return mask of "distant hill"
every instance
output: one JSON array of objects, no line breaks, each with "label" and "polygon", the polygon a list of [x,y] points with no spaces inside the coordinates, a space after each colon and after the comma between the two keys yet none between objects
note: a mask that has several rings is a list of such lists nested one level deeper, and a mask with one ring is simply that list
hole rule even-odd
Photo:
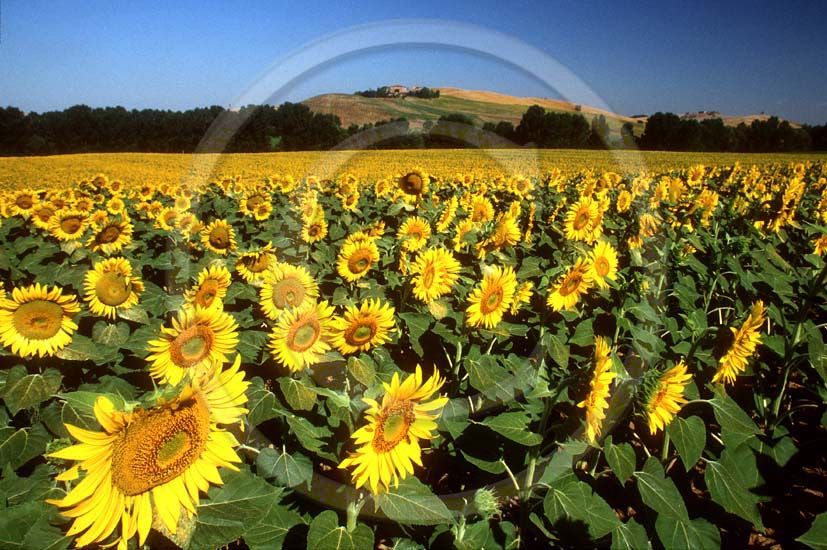
[{"label": "distant hill", "polygon": [[[548,111],[573,113],[579,112],[589,121],[600,114],[604,114],[613,133],[617,133],[624,122],[638,123],[637,119],[619,115],[584,105],[579,105],[569,102],[545,98],[519,97],[488,91],[465,90],[456,88],[431,88],[440,90],[440,98],[424,99],[412,97],[368,98],[353,94],[325,94],[313,97],[302,102],[315,112],[338,115],[344,127],[354,124],[361,125],[394,118],[405,117],[414,127],[426,121],[434,121],[443,115],[458,113],[470,117],[478,127],[487,122],[507,121],[517,126],[528,107],[537,103]],[[640,133],[643,126],[640,122]]]},{"label": "distant hill", "polygon": [[[693,119],[699,121],[719,118],[723,121],[725,125],[735,127],[742,123],[748,126],[755,120],[764,121],[768,120],[773,115],[768,115],[763,113],[759,114],[747,115],[740,116],[734,115],[727,115],[714,111],[702,111],[695,113],[686,113],[680,116],[683,119]],[[788,121],[793,128],[801,128],[800,124],[792,121]],[[785,119],[778,117],[780,122]]]}]

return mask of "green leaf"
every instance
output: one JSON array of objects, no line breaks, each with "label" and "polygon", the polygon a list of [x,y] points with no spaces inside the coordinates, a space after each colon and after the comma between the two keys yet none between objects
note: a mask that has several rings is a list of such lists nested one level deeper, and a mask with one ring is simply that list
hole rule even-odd
[{"label": "green leaf", "polygon": [[822,550],[827,549],[827,511],[816,516],[809,530],[795,540],[812,548],[818,550]]},{"label": "green leaf", "polygon": [[378,508],[390,519],[403,524],[422,525],[432,525],[453,522],[453,516],[442,500],[431,492],[430,488],[414,477],[409,477],[399,482],[399,488],[392,488],[377,499]]},{"label": "green leaf", "polygon": [[499,434],[520,444],[528,446],[536,445],[542,442],[542,436],[533,432],[529,431],[528,427],[530,420],[527,414],[522,412],[505,412],[493,417],[489,417],[479,423],[490,428]]},{"label": "green leaf", "polygon": [[707,461],[704,478],[713,500],[722,506],[726,511],[735,514],[751,523],[763,531],[763,526],[757,506],[758,498],[747,489],[732,469],[739,467],[733,463],[728,464],[718,461]]},{"label": "green leaf", "polygon": [[613,444],[611,436],[605,441],[604,450],[608,464],[623,486],[628,478],[629,479],[635,469],[636,463],[636,458],[634,450],[630,444],[626,442],[617,445]]},{"label": "green leaf", "polygon": [[420,313],[402,313],[398,315],[404,322],[410,336],[410,341],[414,350],[419,356],[423,356],[424,352],[419,341],[420,337],[429,329],[433,318],[429,315]]},{"label": "green leaf", "polygon": [[103,345],[114,346],[120,346],[128,340],[130,334],[129,325],[126,323],[108,323],[104,321],[99,321],[93,326],[92,333],[92,340]]},{"label": "green leaf", "polygon": [[567,475],[572,473],[574,458],[584,453],[588,446],[585,442],[577,440],[572,440],[561,445],[553,454],[548,464],[544,469],[542,474],[538,480],[539,483],[551,484]]},{"label": "green leaf", "polygon": [[612,532],[612,550],[640,550],[651,547],[645,528],[639,524],[632,518],[625,523],[620,523]]},{"label": "green leaf", "polygon": [[495,357],[488,355],[484,355],[477,358],[469,358],[463,363],[469,375],[469,381],[471,386],[475,389],[481,392],[491,399],[499,399],[503,401],[510,401],[513,397],[513,381],[511,376],[506,374],[502,365],[500,365]]},{"label": "green leaf", "polygon": [[277,380],[288,404],[295,410],[312,410],[316,400],[316,393],[311,389],[301,380],[297,380],[290,377],[282,377]]},{"label": "green leaf", "polygon": [[257,472],[265,478],[276,478],[280,485],[288,487],[294,487],[305,483],[310,488],[313,475],[313,465],[309,458],[299,453],[288,454],[283,447],[281,453],[271,448],[263,448],[258,456],[256,462]]},{"label": "green leaf", "polygon": [[543,341],[546,351],[554,362],[559,366],[563,368],[568,368],[569,356],[570,358],[569,348],[558,335],[548,333],[544,336]]},{"label": "green leaf", "polygon": [[[254,549],[253,541],[270,540],[266,546],[259,541],[256,548],[280,548],[288,530],[302,521],[298,515],[280,504],[283,490],[272,486],[262,479],[245,470],[240,472],[220,472],[225,484],[220,487],[210,487],[208,500],[202,500],[197,509],[195,533],[189,545],[189,549],[214,548],[226,545],[242,537]],[[269,538],[265,539],[265,533]]]},{"label": "green leaf", "polygon": [[42,374],[30,374],[17,378],[19,374],[25,373],[25,367],[21,370],[16,368],[7,377],[5,389],[5,401],[11,413],[15,414],[21,410],[38,405],[54,394],[59,390],[62,380],[62,376],[59,371],[50,368],[45,370]]},{"label": "green leaf", "polygon": [[760,432],[760,430],[749,416],[738,405],[738,404],[724,393],[718,393],[709,403],[713,408],[714,414],[718,422],[721,426],[723,432],[727,432],[734,435],[737,441],[729,441],[728,444],[735,444],[740,441],[742,442],[751,436]]},{"label": "green leaf", "polygon": [[330,436],[333,433],[326,427],[318,427],[314,425],[308,420],[302,417],[292,415],[285,417],[288,423],[292,434],[296,436],[302,446],[306,449],[323,457],[332,457],[331,460],[336,461],[336,457],[321,450],[321,447],[325,444],[322,439]]},{"label": "green leaf", "polygon": [[489,461],[476,458],[468,454],[464,451],[461,452],[464,458],[473,465],[486,472],[494,474],[500,474],[505,472],[505,466],[502,460]]},{"label": "green leaf", "polygon": [[63,535],[63,530],[50,524],[57,514],[54,507],[41,501],[30,501],[17,506],[6,508],[0,516],[0,548],[7,550],[17,549],[24,550],[36,549],[41,550],[62,550],[68,548],[74,538]]},{"label": "green leaf", "polygon": [[697,463],[705,447],[706,441],[706,432],[703,420],[697,416],[691,416],[687,419],[677,416],[666,427],[667,432],[676,447],[687,472]]},{"label": "green leaf", "polygon": [[39,423],[29,428],[16,429],[12,427],[0,427],[0,464],[8,463],[15,470],[33,458],[44,453],[51,437],[44,427]]},{"label": "green leaf", "polygon": [[702,518],[698,518],[691,520],[678,520],[670,516],[659,515],[655,522],[655,528],[659,538],[666,550],[689,550],[701,548],[706,549],[720,548],[720,533],[717,527]]},{"label": "green leaf", "polygon": [[348,372],[359,382],[368,388],[374,383],[375,377],[375,366],[368,356],[364,359],[357,357],[349,357],[347,363]]},{"label": "green leaf", "polygon": [[469,424],[468,418],[469,412],[469,407],[466,400],[458,398],[449,400],[443,408],[441,413],[437,421],[439,431],[447,431],[454,439],[458,438]]},{"label": "green leaf", "polygon": [[594,341],[593,318],[588,318],[581,321],[577,326],[573,334],[569,340],[570,344],[582,347],[589,347],[594,345]]},{"label": "green leaf", "polygon": [[248,400],[247,407],[249,411],[247,417],[249,424],[254,427],[283,413],[277,409],[277,399],[273,393],[264,388],[264,383],[260,377],[253,377],[247,391]]},{"label": "green leaf", "polygon": [[593,492],[589,485],[581,481],[575,481],[565,484],[561,487],[551,487],[544,498],[544,511],[552,525],[564,516],[587,523],[590,536],[595,539],[599,539],[619,527],[621,523],[613,509],[607,504],[603,498]]},{"label": "green leaf", "polygon": [[149,323],[149,316],[144,308],[136,305],[124,310],[118,308],[118,317],[130,321],[143,325]]},{"label": "green leaf", "polygon": [[357,524],[356,528],[351,532],[339,525],[337,514],[331,510],[326,510],[314,518],[310,526],[307,537],[307,547],[320,550],[360,550],[374,548],[374,533],[369,527],[363,524]]},{"label": "green leaf", "polygon": [[662,467],[655,457],[650,457],[647,461],[643,471],[634,474],[638,482],[638,489],[645,504],[657,512],[661,516],[667,517],[686,522],[689,521],[688,513],[682,497],[673,481],[665,477]]}]

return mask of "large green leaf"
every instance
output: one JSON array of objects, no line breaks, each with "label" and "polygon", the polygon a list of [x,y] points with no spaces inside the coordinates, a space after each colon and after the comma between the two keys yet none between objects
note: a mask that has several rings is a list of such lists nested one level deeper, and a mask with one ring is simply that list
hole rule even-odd
[{"label": "large green leaf", "polygon": [[635,472],[638,484],[638,489],[645,504],[657,512],[661,516],[669,517],[680,521],[689,522],[688,513],[683,498],[672,480],[665,477],[662,467],[655,457],[650,457],[647,461],[643,471]]},{"label": "large green leaf", "polygon": [[93,326],[92,333],[92,340],[97,343],[109,346],[120,346],[128,340],[130,335],[129,325],[123,322],[119,323],[109,323],[105,321],[99,321]]},{"label": "large green leaf", "polygon": [[530,446],[536,445],[542,442],[542,437],[538,434],[531,432],[528,428],[530,420],[527,414],[522,412],[506,412],[495,416],[486,418],[480,423],[488,427],[499,434],[511,440],[523,445]]},{"label": "large green leaf", "polygon": [[650,543],[645,528],[639,524],[632,518],[625,523],[619,524],[612,532],[612,550],[640,550],[650,548]]},{"label": "large green leaf", "polygon": [[704,478],[713,500],[719,504],[727,511],[735,514],[748,521],[763,531],[763,526],[757,506],[758,497],[750,492],[743,484],[738,474],[733,470],[740,466],[732,461],[720,461],[707,461]]},{"label": "large green leaf", "polygon": [[256,459],[257,472],[265,478],[276,478],[279,484],[289,487],[294,487],[304,483],[310,488],[313,475],[313,464],[307,457],[299,453],[288,454],[284,448],[279,452],[272,448],[263,448]]},{"label": "large green leaf", "polygon": [[21,410],[38,405],[59,390],[62,380],[62,376],[59,371],[50,368],[45,370],[42,374],[26,374],[26,369],[20,365],[10,371],[6,381],[4,396],[5,402],[11,413],[15,414]]},{"label": "large green leaf", "polygon": [[289,415],[286,418],[291,429],[291,433],[296,436],[300,443],[304,448],[321,456],[336,461],[336,457],[327,452],[322,451],[321,448],[325,443],[323,439],[329,437],[332,432],[326,427],[320,427],[316,426],[306,419],[295,415]]},{"label": "large green leaf", "polygon": [[51,437],[42,424],[38,423],[32,427],[17,429],[10,427],[0,427],[0,464],[10,464],[12,468],[16,469],[35,457],[44,453]]},{"label": "large green leaf", "polygon": [[360,550],[373,548],[374,542],[374,535],[372,530],[364,524],[357,524],[354,530],[350,531],[339,525],[337,514],[330,510],[326,510],[314,518],[309,529],[307,539],[307,548],[322,550]]},{"label": "large green leaf", "polygon": [[0,517],[0,549],[7,550],[62,550],[68,548],[72,541],[72,537],[65,536],[63,530],[51,524],[55,519],[57,508],[42,501],[30,501],[22,504],[4,509]]},{"label": "large green leaf", "polygon": [[715,416],[722,428],[736,434],[748,437],[760,431],[754,422],[740,406],[733,400],[725,394],[719,392],[713,399],[708,402],[713,406]]},{"label": "large green leaf", "polygon": [[666,550],[680,550],[711,549],[720,548],[720,533],[717,527],[702,518],[698,518],[691,520],[678,520],[672,517],[660,515],[655,520],[655,528],[661,542]]},{"label": "large green leaf", "polygon": [[283,413],[278,407],[278,402],[274,394],[265,388],[262,379],[258,377],[254,377],[246,392],[248,399],[247,407],[248,411],[247,419],[251,426],[256,426]]},{"label": "large green leaf", "polygon": [[301,380],[298,380],[291,377],[280,377],[278,382],[282,392],[289,405],[295,410],[312,410],[316,400],[316,393]]},{"label": "large green leaf", "polygon": [[618,444],[613,444],[611,436],[605,441],[604,450],[607,461],[612,470],[619,480],[622,486],[635,470],[636,462],[636,458],[634,450],[630,444],[626,442]]},{"label": "large green leaf", "polygon": [[697,416],[691,416],[687,419],[677,416],[667,425],[666,430],[676,447],[687,472],[694,466],[699,459],[705,447],[706,441],[706,432],[703,420]]},{"label": "large green leaf", "polygon": [[468,416],[469,414],[469,407],[466,400],[458,398],[449,400],[443,408],[437,422],[439,430],[448,432],[454,439],[458,438],[469,424]]},{"label": "large green leaf", "polygon": [[827,512],[818,515],[814,520],[809,530],[796,539],[795,540],[812,548],[818,550],[823,550],[827,549]]},{"label": "large green leaf", "polygon": [[430,488],[413,476],[400,481],[398,488],[392,488],[386,493],[380,496],[377,501],[379,509],[390,519],[404,524],[421,525],[430,525],[452,523],[453,517],[443,501],[431,492]]},{"label": "large green leaf", "polygon": [[492,355],[483,355],[477,358],[469,358],[463,363],[468,373],[470,385],[475,389],[492,399],[499,399],[505,401],[513,399],[514,389],[513,382],[510,375],[506,373],[502,365]]},{"label": "large green leaf", "polygon": [[614,510],[607,504],[603,498],[593,492],[589,485],[581,481],[575,481],[565,484],[561,487],[551,486],[544,499],[544,508],[546,516],[552,524],[564,517],[582,521],[588,526],[589,533],[593,539],[598,539],[608,534],[621,525]]}]

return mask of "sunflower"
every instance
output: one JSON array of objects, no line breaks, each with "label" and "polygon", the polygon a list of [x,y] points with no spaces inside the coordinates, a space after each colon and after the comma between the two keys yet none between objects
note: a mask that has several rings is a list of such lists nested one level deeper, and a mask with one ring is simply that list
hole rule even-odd
[{"label": "sunflower", "polygon": [[20,215],[20,216],[27,219],[33,214],[35,209],[39,202],[38,198],[38,194],[31,190],[26,189],[18,191],[11,196],[11,215]]},{"label": "sunflower", "polygon": [[177,223],[177,221],[181,214],[182,213],[173,207],[163,207],[155,218],[154,227],[167,231],[174,231]]},{"label": "sunflower", "polygon": [[388,490],[392,481],[397,487],[399,479],[404,479],[414,472],[413,463],[422,466],[420,440],[432,440],[437,426],[435,421],[448,401],[448,397],[438,397],[429,401],[427,400],[441,388],[444,382],[437,371],[427,380],[423,381],[421,368],[418,364],[415,372],[400,383],[399,374],[395,372],[390,384],[383,383],[386,390],[381,403],[368,398],[361,398],[370,406],[365,413],[367,424],[354,432],[351,436],[358,448],[338,465],[342,470],[355,465],[351,479],[357,488],[368,484],[372,493],[377,494]]},{"label": "sunflower", "polygon": [[223,264],[211,265],[202,269],[198,276],[197,284],[185,292],[184,297],[187,305],[206,309],[215,305],[220,306],[221,302],[225,296],[231,283],[231,274]]},{"label": "sunflower", "polygon": [[403,249],[412,252],[424,247],[431,235],[431,227],[427,220],[418,216],[410,217],[402,224],[397,233],[397,239],[402,241],[401,245]]},{"label": "sunflower", "polygon": [[474,196],[471,201],[470,206],[470,220],[475,223],[483,223],[491,220],[494,216],[494,209],[490,200],[483,196]]},{"label": "sunflower", "polygon": [[79,239],[83,234],[88,224],[88,220],[86,214],[75,210],[64,210],[56,211],[49,221],[49,226],[48,230],[52,236],[62,241],[71,241]]},{"label": "sunflower", "polygon": [[86,273],[84,286],[85,292],[84,298],[93,314],[113,319],[118,311],[127,310],[138,303],[139,296],[144,287],[140,277],[132,277],[132,267],[126,259],[119,257],[106,259],[94,264],[92,269]]},{"label": "sunflower", "polygon": [[341,250],[337,259],[337,272],[344,279],[349,282],[353,282],[365,276],[371,268],[371,267],[379,262],[379,251],[373,239],[369,238],[360,238],[352,239],[348,238]]},{"label": "sunflower", "polygon": [[580,258],[570,270],[564,275],[560,277],[547,298],[547,304],[555,311],[572,309],[577,303],[581,294],[585,293],[591,286],[593,282],[592,276],[589,269],[589,265]]},{"label": "sunflower", "polygon": [[70,343],[74,332],[79,327],[71,320],[72,316],[81,310],[75,296],[68,294],[64,295],[62,289],[56,286],[50,290],[47,286],[36,283],[27,287],[12,289],[10,299],[3,295],[0,299],[0,343],[10,348],[13,353],[22,357],[30,357],[36,355],[40,357],[50,356]]},{"label": "sunflower", "polygon": [[341,197],[342,209],[352,212],[357,211],[358,207],[358,203],[360,198],[360,194],[358,190],[355,190]]},{"label": "sunflower", "polygon": [[456,227],[456,234],[454,240],[454,250],[458,252],[462,250],[469,243],[466,241],[467,237],[475,228],[474,222],[469,218],[458,223]]},{"label": "sunflower", "polygon": [[31,222],[37,227],[43,230],[47,231],[49,230],[50,222],[56,211],[54,208],[45,203],[41,202],[35,206],[32,210]]},{"label": "sunflower", "polygon": [[692,376],[686,373],[686,365],[681,361],[676,365],[664,373],[653,371],[650,379],[644,381],[644,393],[645,411],[651,434],[655,434],[659,429],[665,429],[673,417],[687,401],[684,395],[684,389]]},{"label": "sunflower", "polygon": [[580,402],[577,406],[586,409],[586,435],[589,442],[593,443],[601,432],[602,422],[605,417],[605,410],[608,406],[607,398],[609,394],[611,385],[617,374],[611,371],[610,349],[604,338],[595,336],[594,371],[590,386],[590,393],[584,401]]},{"label": "sunflower", "polygon": [[325,301],[318,302],[308,301],[301,306],[285,312],[279,319],[270,336],[270,346],[273,357],[293,372],[299,372],[305,367],[318,363],[324,353],[330,349],[329,341],[334,308]]},{"label": "sunflower", "polygon": [[757,345],[761,343],[760,329],[766,318],[766,312],[762,299],[753,303],[750,313],[747,318],[739,329],[730,327],[734,337],[732,344],[724,355],[719,361],[719,368],[711,381],[716,382],[723,380],[725,384],[734,384],[737,374],[745,371],[749,359],[754,353]]},{"label": "sunflower", "polygon": [[617,253],[610,243],[603,241],[599,241],[595,246],[593,250],[590,254],[589,263],[589,272],[594,282],[601,288],[606,288],[609,286],[606,280],[616,280],[618,263]]},{"label": "sunflower", "polygon": [[93,225],[93,234],[86,243],[90,250],[107,255],[120,252],[124,246],[128,245],[132,240],[133,226],[128,220],[115,220],[107,218],[103,223]]},{"label": "sunflower", "polygon": [[517,288],[509,311],[511,315],[516,315],[519,311],[522,304],[529,304],[530,300],[533,295],[533,283],[530,281],[525,281]]},{"label": "sunflower", "polygon": [[374,192],[377,197],[382,197],[388,194],[391,190],[391,186],[389,180],[386,178],[380,178],[375,182],[374,187]]},{"label": "sunflower", "polygon": [[246,282],[251,282],[261,280],[264,276],[265,271],[277,260],[271,243],[267,243],[266,245],[258,250],[240,254],[236,262],[235,267],[238,272]]},{"label": "sunflower", "polygon": [[236,248],[235,233],[233,228],[226,220],[218,219],[209,224],[202,232],[202,244],[209,250],[217,254],[224,255]]},{"label": "sunflower", "polygon": [[247,412],[245,391],[249,384],[239,370],[241,356],[236,356],[233,366],[225,371],[217,369],[207,377],[199,377],[187,384],[174,397],[158,399],[150,408],[137,407],[130,412],[118,411],[108,398],[99,395],[94,404],[94,414],[104,431],[92,431],[65,424],[67,431],[80,442],[50,454],[50,458],[78,461],[76,465],[56,477],[59,482],[77,479],[81,470],[86,474],[61,500],[46,500],[64,510],[62,514],[75,520],[67,535],[78,535],[75,543],[78,548],[106,541],[120,524],[121,528],[116,541],[119,550],[126,550],[130,539],[137,533],[139,548],[143,545],[156,515],[171,533],[176,533],[181,507],[190,518],[197,513],[200,492],[206,492],[211,484],[223,484],[217,468],[222,467],[237,471],[235,464],[243,462],[234,450],[239,444],[232,433],[219,426],[241,423],[241,418]]},{"label": "sunflower", "polygon": [[397,186],[406,202],[414,203],[421,199],[421,197],[427,193],[430,180],[430,176],[418,167],[405,174],[397,177]]},{"label": "sunflower", "polygon": [[311,219],[306,221],[303,226],[301,235],[303,240],[308,243],[318,242],[324,239],[328,232],[328,225],[325,220],[323,211],[319,208],[319,214]]},{"label": "sunflower", "polygon": [[150,375],[160,382],[175,385],[188,373],[195,375],[213,370],[228,360],[227,356],[235,351],[238,340],[237,325],[232,316],[218,308],[203,309],[197,307],[181,309],[172,321],[172,328],[162,327],[160,337],[149,341],[147,360],[151,362]]},{"label": "sunflower", "polygon": [[816,239],[812,241],[814,248],[813,254],[820,256],[826,252],[827,252],[827,234],[823,234]]},{"label": "sunflower", "polygon": [[616,209],[618,213],[626,212],[630,208],[632,200],[632,196],[630,192],[624,189],[619,192],[617,197],[616,204]]},{"label": "sunflower", "polygon": [[420,300],[427,303],[431,302],[442,296],[451,292],[460,272],[461,264],[456,260],[451,252],[443,248],[432,248],[419,253],[414,261],[410,271],[413,275],[413,294]]},{"label": "sunflower", "polygon": [[573,241],[589,241],[596,226],[600,212],[598,203],[594,200],[588,197],[582,197],[579,201],[571,205],[566,215],[565,222],[565,234],[567,239]]},{"label": "sunflower", "polygon": [[120,196],[114,196],[106,202],[106,209],[110,215],[118,215],[123,213],[125,209],[125,204],[123,200]]},{"label": "sunflower", "polygon": [[517,285],[516,275],[512,267],[491,266],[487,271],[480,285],[475,288],[468,297],[469,305],[466,311],[467,321],[470,326],[475,327],[483,326],[490,329],[497,325],[501,320],[503,315],[510,307]]},{"label": "sunflower", "polygon": [[455,194],[448,201],[439,216],[436,223],[436,228],[437,232],[445,232],[455,218],[458,205],[458,200]]},{"label": "sunflower", "polygon": [[289,308],[296,308],[302,306],[305,302],[313,300],[319,296],[317,282],[303,266],[295,266],[282,262],[278,262],[265,274],[260,291],[260,304],[262,311],[266,317],[274,321],[278,319],[284,309]]},{"label": "sunflower", "polygon": [[360,351],[367,351],[372,347],[382,345],[389,340],[389,333],[394,329],[394,308],[378,299],[370,299],[363,302],[360,307],[349,306],[342,318],[334,318],[331,325],[332,330],[330,340],[331,344],[343,354],[351,354]]}]

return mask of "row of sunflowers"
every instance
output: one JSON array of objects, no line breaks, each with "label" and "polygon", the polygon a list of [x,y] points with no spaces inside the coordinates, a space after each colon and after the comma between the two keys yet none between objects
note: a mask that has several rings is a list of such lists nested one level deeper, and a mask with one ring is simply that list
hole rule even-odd
[{"label": "row of sunflowers", "polygon": [[645,548],[651,539],[668,548],[749,544],[758,533],[810,545],[827,526],[823,508],[799,514],[799,524],[779,532],[772,479],[796,460],[817,460],[802,444],[802,433],[824,435],[812,415],[825,409],[827,373],[825,287],[827,239],[827,163],[803,162],[744,167],[739,164],[632,173],[552,170],[526,174],[440,177],[416,166],[387,177],[363,178],[350,171],[331,177],[276,175],[262,178],[214,177],[187,184],[127,184],[101,175],[61,188],[19,188],[2,196],[0,318],[2,507],[0,538],[31,549],[75,546],[234,548],[495,547],[608,544],[620,548]]}]

